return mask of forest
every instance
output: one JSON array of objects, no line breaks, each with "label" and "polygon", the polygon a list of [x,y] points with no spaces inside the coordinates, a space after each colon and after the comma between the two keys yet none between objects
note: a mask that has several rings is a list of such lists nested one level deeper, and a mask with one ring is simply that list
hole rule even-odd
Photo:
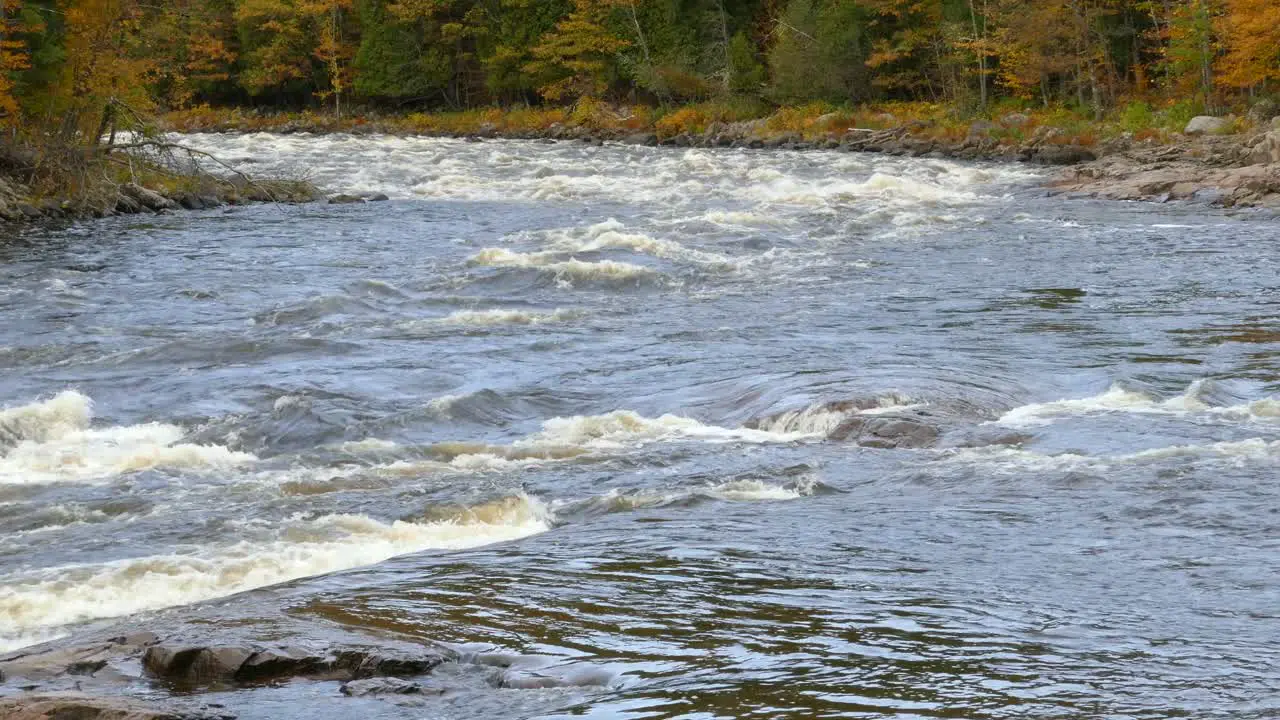
[{"label": "forest", "polygon": [[0,122],[9,132],[98,139],[131,115],[202,106],[289,109],[328,113],[444,111],[483,107],[568,106],[587,98],[666,108],[708,101],[749,102],[773,107],[818,102],[847,106],[886,101],[930,101],[974,116],[996,107],[1064,107],[1093,118],[1134,103],[1183,115],[1239,109],[1280,89],[1280,2],[1266,0],[166,0],[0,0]]}]

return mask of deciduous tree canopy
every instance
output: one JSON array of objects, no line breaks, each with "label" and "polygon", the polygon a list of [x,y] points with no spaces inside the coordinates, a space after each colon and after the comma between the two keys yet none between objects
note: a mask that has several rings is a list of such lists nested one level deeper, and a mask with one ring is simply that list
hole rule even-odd
[{"label": "deciduous tree canopy", "polygon": [[353,103],[415,109],[453,109],[495,104],[572,102],[584,97],[666,104],[736,95],[777,103],[827,102],[848,103],[889,99],[939,100],[975,110],[1005,98],[1040,104],[1069,104],[1097,113],[1124,100],[1180,100],[1211,108],[1280,89],[1280,1],[1260,0],[171,0],[0,0],[0,124],[89,137],[122,108],[181,107],[198,104],[325,108],[336,113]]}]

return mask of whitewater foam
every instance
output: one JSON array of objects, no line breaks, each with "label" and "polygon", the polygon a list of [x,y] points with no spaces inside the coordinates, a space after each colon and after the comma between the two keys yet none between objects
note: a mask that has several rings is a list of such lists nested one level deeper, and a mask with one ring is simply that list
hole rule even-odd
[{"label": "whitewater foam", "polygon": [[1092,456],[1075,453],[1043,454],[1024,449],[1005,447],[985,447],[946,451],[943,456],[944,461],[968,463],[994,464],[1015,467],[1021,471],[1066,471],[1085,468],[1102,469],[1117,465],[1140,464],[1178,458],[1197,460],[1225,459],[1238,462],[1271,460],[1280,455],[1280,441],[1268,441],[1258,438],[1239,441],[1226,441],[1203,444],[1175,445],[1116,455]]},{"label": "whitewater foam", "polygon": [[457,550],[517,539],[549,530],[552,514],[541,502],[523,495],[445,512],[424,522],[397,521],[389,523],[361,515],[328,515],[311,520],[290,522],[280,528],[275,539],[264,543],[245,542],[218,548],[203,548],[184,554],[157,555],[92,565],[74,565],[0,577],[0,646],[14,647],[70,624],[193,603],[292,580],[378,563],[395,556],[431,549]]},{"label": "whitewater foam", "polygon": [[522,310],[492,309],[488,310],[471,310],[457,311],[441,319],[441,323],[453,325],[471,326],[538,325],[565,321],[576,317],[577,313],[569,310],[559,309],[549,312],[542,312]]},{"label": "whitewater foam", "polygon": [[591,450],[614,450],[637,446],[652,442],[674,440],[697,440],[711,442],[773,443],[812,439],[815,434],[811,432],[780,432],[761,429],[739,428],[724,428],[673,414],[666,414],[656,418],[645,417],[628,410],[620,410],[603,415],[556,418],[544,422],[542,431],[514,443],[516,447],[579,447]]},{"label": "whitewater foam", "polygon": [[188,469],[225,468],[255,461],[255,456],[218,446],[180,443],[186,433],[180,426],[157,423],[91,429],[92,401],[83,394],[70,389],[50,399],[0,411],[0,448],[8,446],[0,457],[0,484],[39,484],[57,482],[104,480],[127,473],[156,468]]},{"label": "whitewater foam", "polygon": [[1214,406],[1205,401],[1206,381],[1199,380],[1190,384],[1183,393],[1163,400],[1142,392],[1129,390],[1115,383],[1104,392],[1090,397],[1029,404],[1010,410],[993,422],[1010,427],[1032,427],[1048,425],[1061,418],[1112,413],[1160,414],[1180,415],[1199,414],[1234,420],[1264,420],[1280,417],[1280,399],[1268,398],[1230,406]]},{"label": "whitewater foam", "polygon": [[901,395],[889,394],[874,399],[874,404],[869,407],[843,403],[816,403],[800,409],[785,412],[759,420],[755,425],[758,429],[775,433],[825,437],[834,431],[847,419],[855,415],[875,415],[906,411],[924,406]]},{"label": "whitewater foam", "polygon": [[632,281],[657,275],[655,270],[635,264],[610,260],[589,262],[574,258],[562,259],[563,253],[545,251],[532,253],[522,253],[500,248],[485,248],[469,260],[474,265],[493,267],[537,269],[552,274],[559,280]]}]

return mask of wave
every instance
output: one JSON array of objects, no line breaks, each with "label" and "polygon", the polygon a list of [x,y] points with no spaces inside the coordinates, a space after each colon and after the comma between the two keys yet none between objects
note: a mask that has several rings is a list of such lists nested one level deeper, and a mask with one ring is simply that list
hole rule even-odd
[{"label": "wave", "polygon": [[255,456],[216,445],[200,445],[180,442],[187,433],[178,426],[160,423],[92,429],[92,400],[77,391],[67,390],[50,399],[0,411],[0,484],[38,484],[65,481],[91,481],[154,468],[191,469],[229,467],[255,461]]},{"label": "wave", "polygon": [[897,394],[889,394],[881,397],[812,404],[804,408],[780,413],[753,421],[748,426],[769,432],[813,436],[830,436],[847,420],[854,415],[875,415],[906,411],[923,407],[922,403],[914,403],[907,397]]},{"label": "wave", "polygon": [[500,309],[468,310],[455,312],[439,320],[439,322],[452,325],[473,326],[534,325],[562,322],[578,316],[575,311],[560,309],[548,312]]},{"label": "wave", "polygon": [[470,259],[471,264],[492,267],[535,269],[553,274],[557,280],[566,281],[578,280],[615,282],[624,281],[634,281],[655,276],[657,272],[650,268],[630,263],[608,260],[589,262],[575,258],[561,259],[562,253],[552,252],[520,253],[501,248],[485,248]]},{"label": "wave", "polygon": [[432,549],[449,550],[464,549],[521,538],[549,530],[553,519],[549,510],[540,502],[522,494],[471,507],[454,508],[434,513],[426,520],[385,522],[361,515],[331,515],[282,525],[273,541],[262,543],[247,542],[185,554],[156,555],[101,564],[64,566],[0,579],[0,646],[25,642],[25,638],[87,620],[115,617],[202,601],[297,579],[378,563],[396,556]]},{"label": "wave", "polygon": [[989,446],[946,451],[942,461],[952,462],[988,464],[993,463],[1034,471],[1066,471],[1085,468],[1103,469],[1115,465],[1151,463],[1176,458],[1199,460],[1223,459],[1241,461],[1271,460],[1280,455],[1280,441],[1266,441],[1259,437],[1240,441],[1226,441],[1204,444],[1176,445],[1149,449],[1127,454],[1104,456],[1092,456],[1074,453],[1044,454],[1017,448]]},{"label": "wave", "polygon": [[559,252],[597,252],[613,249],[625,250],[670,260],[683,260],[728,270],[738,266],[735,260],[725,255],[693,249],[675,241],[657,238],[645,234],[624,232],[625,227],[614,218],[592,225],[576,233],[572,231],[557,231],[551,235],[549,246]]},{"label": "wave", "polygon": [[1012,427],[1030,427],[1048,425],[1060,418],[1086,416],[1110,413],[1164,414],[1181,415],[1198,413],[1240,420],[1259,420],[1280,418],[1280,398],[1267,398],[1236,405],[1215,406],[1206,399],[1211,387],[1205,380],[1196,380],[1181,394],[1163,400],[1146,393],[1127,389],[1118,384],[1113,384],[1104,392],[1093,396],[1024,405],[1008,411],[994,422]]},{"label": "wave", "polygon": [[787,221],[772,214],[762,212],[736,211],[710,211],[701,218],[716,225],[743,227],[769,227],[786,225]]},{"label": "wave", "polygon": [[815,438],[816,433],[800,431],[779,431],[755,428],[726,428],[706,424],[688,417],[666,414],[656,418],[645,417],[629,410],[621,410],[602,415],[555,418],[545,422],[541,431],[515,443],[515,447],[536,447],[559,446],[578,447],[593,450],[615,450],[657,441],[674,440],[697,440],[711,442],[779,443]]}]

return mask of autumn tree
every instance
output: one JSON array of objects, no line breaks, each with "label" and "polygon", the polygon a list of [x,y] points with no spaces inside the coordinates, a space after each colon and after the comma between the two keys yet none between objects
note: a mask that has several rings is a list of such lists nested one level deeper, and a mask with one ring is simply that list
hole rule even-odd
[{"label": "autumn tree", "polygon": [[596,0],[575,0],[573,11],[542,38],[530,51],[534,59],[524,66],[525,71],[540,79],[539,93],[548,100],[557,101],[599,96],[608,89],[617,53],[630,46],[630,42],[615,35],[604,24],[610,5]]},{"label": "autumn tree", "polygon": [[1275,0],[1225,0],[1225,10],[1217,24],[1225,51],[1219,62],[1222,82],[1232,87],[1250,89],[1264,85],[1269,81],[1280,80],[1280,3]]},{"label": "autumn tree", "polygon": [[22,4],[21,0],[0,0],[0,127],[14,128],[20,120],[20,108],[15,92],[15,78],[18,72],[30,68],[29,48],[22,34],[27,29],[21,19]]}]

